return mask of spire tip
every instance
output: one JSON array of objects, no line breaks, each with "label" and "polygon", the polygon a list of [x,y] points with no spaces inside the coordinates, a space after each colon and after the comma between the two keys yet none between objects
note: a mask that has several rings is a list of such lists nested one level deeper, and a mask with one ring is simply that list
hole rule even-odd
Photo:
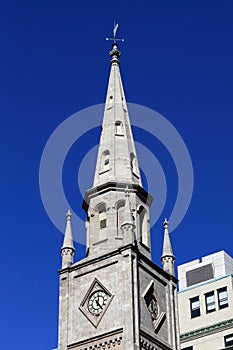
[{"label": "spire tip", "polygon": [[163,226],[164,224],[164,228],[168,228],[169,222],[166,217],[164,220]]},{"label": "spire tip", "polygon": [[67,221],[71,220],[72,212],[71,214],[70,208],[67,212],[66,216],[67,220]]}]

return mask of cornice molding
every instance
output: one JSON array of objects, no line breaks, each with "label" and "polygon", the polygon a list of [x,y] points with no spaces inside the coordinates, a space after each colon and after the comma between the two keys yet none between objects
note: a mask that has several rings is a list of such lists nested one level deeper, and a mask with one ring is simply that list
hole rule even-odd
[{"label": "cornice molding", "polygon": [[198,329],[185,333],[181,334],[180,338],[182,343],[183,342],[188,340],[195,339],[201,337],[221,331],[233,327],[233,319],[228,319],[230,320],[225,320],[221,322],[205,327]]}]

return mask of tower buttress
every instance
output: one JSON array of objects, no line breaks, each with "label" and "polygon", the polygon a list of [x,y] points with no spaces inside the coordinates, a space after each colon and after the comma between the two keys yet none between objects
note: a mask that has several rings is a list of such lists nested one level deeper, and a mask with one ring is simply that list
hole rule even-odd
[{"label": "tower buttress", "polygon": [[167,272],[172,275],[174,275],[174,265],[175,257],[173,254],[168,227],[169,223],[166,218],[164,221],[164,235],[163,250],[161,259],[163,267],[163,269]]},{"label": "tower buttress", "polygon": [[63,245],[61,249],[62,261],[62,268],[65,268],[70,266],[73,262],[75,250],[73,243],[72,229],[71,224],[71,217],[72,215],[70,210],[69,209],[66,215],[66,227],[65,232]]}]

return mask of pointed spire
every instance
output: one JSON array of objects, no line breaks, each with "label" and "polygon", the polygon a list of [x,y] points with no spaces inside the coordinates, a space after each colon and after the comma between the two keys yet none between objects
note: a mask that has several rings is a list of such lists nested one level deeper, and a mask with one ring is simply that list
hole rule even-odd
[{"label": "pointed spire", "polygon": [[114,37],[113,49],[110,51],[111,61],[111,68],[107,92],[103,122],[102,127],[102,132],[100,140],[94,182],[94,187],[102,185],[108,182],[118,182],[132,184],[137,184],[141,185],[141,181],[137,157],[129,118],[127,106],[122,83],[119,66],[119,59],[120,53],[116,40],[120,40]]},{"label": "pointed spire", "polygon": [[[98,254],[104,250],[111,250],[126,244],[131,244],[139,241],[140,250],[151,259],[149,232],[149,209],[153,200],[149,193],[143,189],[140,174],[137,156],[136,153],[124,91],[121,79],[119,64],[120,51],[118,49],[118,42],[122,40],[116,37],[117,24],[114,27],[113,37],[106,40],[113,40],[113,46],[110,53],[111,59],[110,73],[107,91],[105,107],[103,119],[93,186],[86,191],[83,203],[83,208],[87,214],[86,225],[88,252],[88,256]],[[134,215],[132,218],[132,211]]]},{"label": "pointed spire", "polygon": [[163,269],[169,273],[173,275],[174,275],[174,265],[175,257],[173,254],[170,238],[169,233],[168,227],[169,223],[167,219],[165,219],[164,222],[164,235],[163,250],[161,260],[163,265]]},{"label": "pointed spire", "polygon": [[71,217],[72,215],[70,210],[69,209],[66,215],[66,227],[65,232],[63,245],[61,249],[62,257],[62,268],[68,267],[69,266],[73,263],[73,259],[75,250],[73,243],[72,229],[71,224]]}]

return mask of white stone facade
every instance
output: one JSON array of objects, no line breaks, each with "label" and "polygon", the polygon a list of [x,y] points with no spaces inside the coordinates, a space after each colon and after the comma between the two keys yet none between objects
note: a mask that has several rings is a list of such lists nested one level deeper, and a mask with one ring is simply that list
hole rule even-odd
[{"label": "white stone facade", "polygon": [[[177,325],[175,316],[177,312],[176,287],[176,280],[139,253],[135,247],[129,245],[110,253],[94,258],[87,258],[73,265],[68,269],[60,270],[60,325],[59,350],[72,349],[76,350],[113,348],[125,350],[142,349],[148,349],[150,345],[152,349],[178,349],[177,345],[179,334],[176,329]],[[111,296],[111,300],[98,326],[94,325],[89,316],[82,311],[80,307],[92,284],[96,279],[101,283]],[[153,321],[146,305],[145,294],[152,283],[156,294],[159,309],[157,320]]]}]

